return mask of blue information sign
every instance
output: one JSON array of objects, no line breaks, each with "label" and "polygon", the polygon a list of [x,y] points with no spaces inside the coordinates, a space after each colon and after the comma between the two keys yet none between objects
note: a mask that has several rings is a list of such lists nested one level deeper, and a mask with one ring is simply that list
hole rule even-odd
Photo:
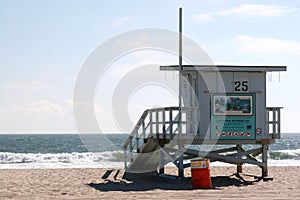
[{"label": "blue information sign", "polygon": [[255,139],[256,134],[255,129],[255,123],[256,119],[255,110],[255,94],[251,93],[237,93],[223,94],[217,93],[215,94],[211,94],[211,139],[229,140],[240,139],[244,139],[248,140],[251,139]]}]

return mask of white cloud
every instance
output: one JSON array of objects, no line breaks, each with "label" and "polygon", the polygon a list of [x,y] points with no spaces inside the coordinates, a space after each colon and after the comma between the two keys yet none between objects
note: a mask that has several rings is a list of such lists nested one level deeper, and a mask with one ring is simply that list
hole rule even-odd
[{"label": "white cloud", "polygon": [[40,100],[36,101],[23,105],[14,105],[13,108],[14,111],[20,113],[30,116],[30,115],[47,116],[56,116],[60,117],[72,113],[72,109],[73,103],[71,99],[65,99],[58,102],[54,102],[50,100]]},{"label": "white cloud", "polygon": [[115,26],[120,26],[128,24],[133,22],[132,18],[128,17],[130,16],[124,16],[126,17],[121,17],[115,20],[112,25]]},{"label": "white cloud", "polygon": [[[0,132],[21,132],[25,133],[36,132],[42,133],[59,132],[76,132],[76,123],[74,119],[73,106],[73,99],[63,99],[58,101],[48,100],[40,100],[25,104],[18,104],[5,108],[0,115]],[[102,116],[104,119],[108,118],[106,113],[104,113],[102,108],[98,104],[94,104],[94,109],[89,114],[89,106],[86,104],[77,104],[77,114],[80,108],[80,120],[87,120],[80,123],[85,123],[89,125],[90,116],[95,112],[96,114],[101,112]]]},{"label": "white cloud", "polygon": [[273,38],[263,37],[255,37],[244,35],[240,35],[235,38],[234,39],[234,43],[236,44],[239,51],[245,53],[269,54],[275,54],[290,55],[294,56],[295,55],[300,55],[300,42],[297,41],[281,40]]},{"label": "white cloud", "polygon": [[48,100],[41,100],[43,101],[38,101],[28,104],[25,105],[25,108],[28,112],[36,114],[52,114],[63,115],[65,112],[65,110],[63,106]]},{"label": "white cloud", "polygon": [[247,5],[242,5],[238,7],[232,9],[226,12],[220,12],[219,15],[221,16],[236,15],[242,17],[258,17],[271,16],[269,17],[275,16],[279,16],[287,13],[294,12],[294,9],[273,5],[269,5],[249,4],[245,4]]},{"label": "white cloud", "polygon": [[207,22],[216,20],[217,17],[231,16],[239,18],[249,18],[251,19],[261,17],[274,17],[297,11],[296,10],[296,9],[281,6],[273,5],[250,4],[249,4],[245,4],[228,10],[219,11],[215,12],[210,12],[193,16],[193,19],[197,22]]},{"label": "white cloud", "polygon": [[75,130],[72,103],[72,99],[65,99],[56,101],[43,99],[43,100],[34,101],[26,104],[22,103],[17,104],[8,106],[2,109],[0,116],[0,132],[14,132],[27,133],[36,132],[40,133],[61,132],[74,132]]}]

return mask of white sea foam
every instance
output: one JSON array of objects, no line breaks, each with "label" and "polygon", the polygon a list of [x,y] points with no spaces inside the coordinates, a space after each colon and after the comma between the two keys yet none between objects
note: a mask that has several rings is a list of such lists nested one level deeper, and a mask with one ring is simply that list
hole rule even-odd
[{"label": "white sea foam", "polygon": [[278,152],[287,153],[288,154],[297,156],[298,154],[300,157],[300,149],[295,149],[293,150],[278,150]]},{"label": "white sea foam", "polygon": [[123,156],[123,152],[117,151],[111,151],[113,152],[108,152],[94,153],[90,152],[80,153],[75,152],[73,153],[45,154],[21,153],[16,153],[0,152],[0,169],[9,168],[87,168],[91,167],[92,168],[103,167],[116,166],[117,163],[123,163],[122,161]]},{"label": "white sea foam", "polygon": [[[77,153],[79,152],[69,153],[48,154],[18,153],[14,153],[0,152],[0,169],[33,169],[56,168],[124,168],[123,157],[123,151],[109,151],[97,153],[91,152]],[[300,166],[300,159],[285,159],[281,160],[269,159],[267,164],[270,166]],[[300,151],[299,149],[295,150],[288,150],[278,151],[276,152],[292,155],[299,155]],[[231,166],[231,164],[220,162],[212,162],[211,165],[214,166]],[[172,167],[172,162],[167,165]]]}]

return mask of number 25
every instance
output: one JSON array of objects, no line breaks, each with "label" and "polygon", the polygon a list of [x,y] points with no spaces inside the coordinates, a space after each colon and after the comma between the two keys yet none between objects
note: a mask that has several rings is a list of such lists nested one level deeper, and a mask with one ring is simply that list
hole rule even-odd
[{"label": "number 25", "polygon": [[237,91],[248,91],[248,81],[241,81],[243,82],[239,81],[235,81],[234,84],[234,90]]}]

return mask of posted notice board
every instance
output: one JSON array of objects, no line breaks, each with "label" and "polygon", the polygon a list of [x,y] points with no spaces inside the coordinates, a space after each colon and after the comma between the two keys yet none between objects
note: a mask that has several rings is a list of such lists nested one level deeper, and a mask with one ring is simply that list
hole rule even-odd
[{"label": "posted notice board", "polygon": [[211,121],[211,139],[232,140],[239,139],[237,140],[246,139],[255,139],[256,134],[255,129],[256,131],[255,124],[256,120],[255,113],[256,108],[255,101],[255,94],[251,93],[230,93],[232,94],[224,93],[217,93],[215,94],[211,94],[210,99],[211,99],[210,103],[211,111],[210,117]]}]

